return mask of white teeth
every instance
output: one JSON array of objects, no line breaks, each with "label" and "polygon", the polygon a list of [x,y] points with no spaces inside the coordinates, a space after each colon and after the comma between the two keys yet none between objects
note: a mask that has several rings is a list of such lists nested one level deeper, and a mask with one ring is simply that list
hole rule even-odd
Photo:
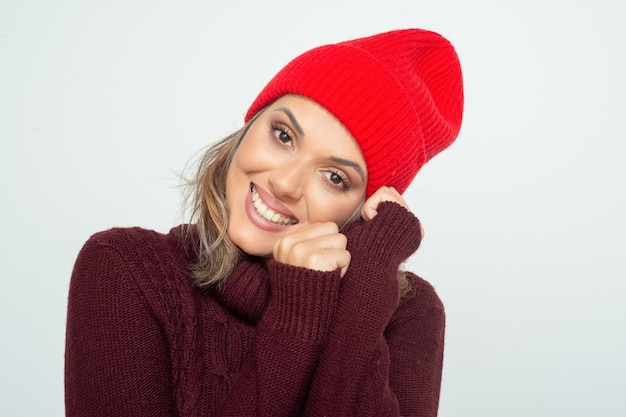
[{"label": "white teeth", "polygon": [[273,210],[269,209],[267,209],[263,215],[264,218],[271,221],[274,215],[275,214]]},{"label": "white teeth", "polygon": [[279,224],[288,225],[297,223],[296,219],[291,219],[284,216],[279,213],[274,212],[274,211],[266,206],[261,200],[259,195],[254,187],[252,187],[251,192],[253,204],[259,214],[267,220]]}]

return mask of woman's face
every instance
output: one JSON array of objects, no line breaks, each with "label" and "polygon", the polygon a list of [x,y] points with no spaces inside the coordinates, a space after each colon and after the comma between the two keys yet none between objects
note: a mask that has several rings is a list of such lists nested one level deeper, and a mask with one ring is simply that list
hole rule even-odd
[{"label": "woman's face", "polygon": [[280,98],[263,111],[252,124],[239,146],[228,170],[226,186],[226,199],[229,210],[228,234],[231,240],[246,253],[257,256],[271,256],[274,243],[278,238],[296,228],[317,222],[334,222],[341,226],[359,207],[364,198],[367,182],[366,165],[359,146],[346,128],[327,110],[310,99],[295,95],[288,95]]}]

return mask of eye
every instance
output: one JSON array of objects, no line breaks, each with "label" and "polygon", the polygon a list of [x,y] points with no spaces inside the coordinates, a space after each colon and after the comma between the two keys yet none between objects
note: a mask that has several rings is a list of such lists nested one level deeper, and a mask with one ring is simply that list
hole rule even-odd
[{"label": "eye", "polygon": [[335,173],[330,173],[329,180],[334,184],[340,184],[343,182],[342,177]]},{"label": "eye", "polygon": [[350,189],[350,182],[348,177],[340,171],[332,169],[324,172],[324,175],[328,181],[331,186],[340,189],[344,191]]},{"label": "eye", "polygon": [[273,122],[269,124],[269,128],[272,135],[276,141],[283,145],[290,146],[294,138],[293,134],[289,128],[281,123]]},{"label": "eye", "polygon": [[291,141],[291,137],[284,131],[280,130],[278,131],[277,132],[277,139],[281,142],[285,144],[286,144]]}]

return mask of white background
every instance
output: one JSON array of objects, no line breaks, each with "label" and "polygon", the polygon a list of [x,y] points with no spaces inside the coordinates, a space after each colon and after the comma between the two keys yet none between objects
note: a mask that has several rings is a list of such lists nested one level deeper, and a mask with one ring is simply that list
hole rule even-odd
[{"label": "white background", "polygon": [[0,416],[63,416],[63,359],[67,290],[73,261],[84,241],[94,232],[114,226],[139,225],[165,232],[183,220],[178,175],[199,149],[239,127],[248,105],[270,77],[293,57],[311,47],[398,28],[421,27],[441,32],[455,44],[464,68],[467,110],[458,142],[426,166],[405,195],[427,230],[422,247],[409,263],[411,268],[433,283],[447,307],[448,327],[440,416],[626,416],[624,381],[626,374],[625,240],[626,70],[626,13],[620,0],[406,1],[156,1],[0,0],[0,183],[2,232],[0,236]]}]

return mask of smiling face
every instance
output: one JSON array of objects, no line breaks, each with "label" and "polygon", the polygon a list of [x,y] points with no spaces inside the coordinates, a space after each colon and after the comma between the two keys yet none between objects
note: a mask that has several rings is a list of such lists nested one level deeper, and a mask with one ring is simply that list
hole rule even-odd
[{"label": "smiling face", "polygon": [[335,222],[340,226],[352,216],[364,199],[367,182],[366,165],[359,146],[346,128],[327,110],[312,100],[301,96],[287,95],[278,99],[260,114],[250,127],[235,153],[227,174],[226,189],[226,200],[229,210],[228,235],[233,242],[246,253],[257,256],[271,256],[274,242],[291,229],[317,222]]}]

